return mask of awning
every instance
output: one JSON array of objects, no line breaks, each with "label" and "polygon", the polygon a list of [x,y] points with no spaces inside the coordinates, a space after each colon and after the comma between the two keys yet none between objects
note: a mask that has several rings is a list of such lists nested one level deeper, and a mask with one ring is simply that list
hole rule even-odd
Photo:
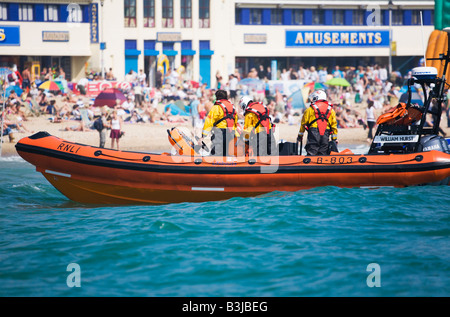
[{"label": "awning", "polygon": [[141,53],[141,51],[136,49],[125,49],[125,56],[139,56]]},{"label": "awning", "polygon": [[205,49],[203,50],[199,50],[199,55],[202,56],[209,56],[214,55],[214,51],[212,50]]},{"label": "awning", "polygon": [[163,54],[165,54],[167,56],[176,56],[178,53],[178,51],[172,50],[163,50]]},{"label": "awning", "polygon": [[181,51],[181,55],[184,56],[192,56],[196,54],[196,51],[195,50],[187,49],[182,49]]},{"label": "awning", "polygon": [[145,49],[147,50],[144,50],[144,56],[157,56],[161,53],[157,50],[149,49]]}]

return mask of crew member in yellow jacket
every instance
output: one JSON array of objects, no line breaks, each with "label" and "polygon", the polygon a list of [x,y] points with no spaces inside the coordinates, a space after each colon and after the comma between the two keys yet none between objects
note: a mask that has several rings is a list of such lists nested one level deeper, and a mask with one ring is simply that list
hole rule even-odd
[{"label": "crew member in yellow jacket", "polygon": [[[308,155],[325,155],[329,154],[329,138],[331,134],[331,141],[336,142],[338,130],[337,129],[337,123],[336,114],[331,105],[327,100],[326,94],[324,90],[316,90],[308,97],[312,105],[306,109],[303,115],[297,140],[301,143],[305,131],[308,131],[307,143],[305,147]],[[334,151],[337,151],[337,149],[334,142],[335,147]]]},{"label": "crew member in yellow jacket", "polygon": [[238,116],[233,104],[227,99],[227,92],[223,90],[219,90],[215,93],[216,101],[206,117],[202,133],[202,137],[199,141],[199,143],[212,132],[211,140],[212,144],[211,154],[218,156],[226,156],[230,154],[229,147],[233,145],[234,138],[240,136],[236,129],[237,125]]},{"label": "crew member in yellow jacket", "polygon": [[269,110],[262,102],[254,102],[250,96],[243,96],[240,101],[239,104],[243,111],[245,116],[243,134],[246,145],[246,148],[251,148],[256,156],[263,156],[275,154],[276,142],[274,138],[274,126],[269,115]]}]

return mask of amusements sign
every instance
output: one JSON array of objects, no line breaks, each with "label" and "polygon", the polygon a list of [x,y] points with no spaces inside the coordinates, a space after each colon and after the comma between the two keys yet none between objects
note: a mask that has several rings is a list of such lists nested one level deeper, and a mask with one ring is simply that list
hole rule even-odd
[{"label": "amusements sign", "polygon": [[90,35],[91,43],[99,43],[98,32],[98,4],[96,3],[91,3],[90,8]]},{"label": "amusements sign", "polygon": [[298,31],[286,30],[286,47],[307,47],[312,46],[316,47],[320,46],[333,47],[389,47],[389,30],[351,30],[341,31],[337,30],[333,31],[316,31],[312,30],[304,31]]},{"label": "amusements sign", "polygon": [[3,46],[20,46],[20,26],[0,25],[0,45]]}]

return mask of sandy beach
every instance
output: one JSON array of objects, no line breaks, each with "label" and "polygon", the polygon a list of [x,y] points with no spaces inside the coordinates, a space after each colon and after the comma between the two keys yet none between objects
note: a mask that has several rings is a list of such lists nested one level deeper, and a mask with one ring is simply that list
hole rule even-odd
[{"label": "sandy beach", "polygon": [[[123,129],[126,133],[120,140],[120,149],[128,151],[157,152],[170,152],[171,146],[168,140],[167,129],[174,127],[184,127],[192,131],[192,126],[189,117],[184,117],[189,120],[184,123],[124,123]],[[83,144],[94,146],[99,146],[99,133],[95,130],[90,129],[87,131],[65,131],[65,127],[71,127],[79,125],[79,121],[71,120],[55,123],[50,122],[50,115],[42,115],[38,117],[28,117],[28,119],[24,124],[27,129],[33,132],[19,133],[14,133],[15,141],[11,144],[7,136],[4,137],[4,142],[2,145],[2,157],[18,155],[15,149],[15,143],[22,138],[30,135],[35,132],[46,131],[52,135],[59,137],[66,140]],[[338,137],[340,150],[344,150],[346,146],[368,145],[367,140],[367,135],[368,131],[360,127],[357,128],[339,129]],[[282,139],[288,142],[295,142],[300,124],[276,124],[277,136],[278,141]],[[450,134],[450,128],[446,128],[446,119],[444,115],[440,125],[449,136]],[[109,148],[111,144],[108,130],[107,137],[106,147]],[[295,117],[296,121],[300,120],[300,117]]]}]

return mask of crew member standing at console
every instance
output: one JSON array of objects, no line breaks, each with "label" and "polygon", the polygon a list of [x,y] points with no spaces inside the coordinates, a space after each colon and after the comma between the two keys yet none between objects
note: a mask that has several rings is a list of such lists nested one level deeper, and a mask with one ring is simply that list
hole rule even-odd
[{"label": "crew member standing at console", "polygon": [[219,90],[215,93],[216,101],[206,117],[202,133],[202,137],[199,141],[199,145],[207,135],[211,132],[212,134],[211,138],[212,144],[211,154],[217,156],[226,156],[230,153],[228,151],[230,144],[233,145],[232,141],[239,135],[236,129],[237,125],[238,116],[233,104],[227,99],[227,92],[223,90]]},{"label": "crew member standing at console", "polygon": [[307,143],[305,147],[308,155],[328,155],[328,150],[330,133],[331,131],[331,141],[337,141],[337,125],[336,114],[331,105],[327,100],[327,96],[324,90],[316,90],[308,97],[312,105],[306,109],[303,115],[297,140],[300,142],[303,140],[303,135],[306,130],[308,131]]}]

